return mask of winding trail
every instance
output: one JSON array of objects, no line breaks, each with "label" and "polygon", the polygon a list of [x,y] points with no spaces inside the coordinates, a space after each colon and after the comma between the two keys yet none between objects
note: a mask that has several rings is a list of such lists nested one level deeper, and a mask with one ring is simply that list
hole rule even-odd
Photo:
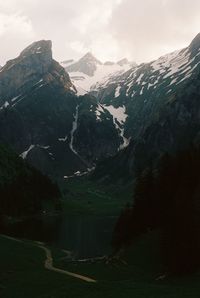
[{"label": "winding trail", "polygon": [[[37,247],[45,251],[46,255],[46,259],[44,263],[44,265],[45,269],[59,273],[63,274],[79,279],[83,281],[92,283],[96,283],[97,281],[89,277],[75,273],[70,272],[65,270],[60,269],[53,266],[53,260],[51,250],[44,246],[44,243],[35,241],[34,243],[36,246]],[[0,236],[1,236],[10,240],[22,243],[26,242],[19,239],[5,235],[1,234]]]},{"label": "winding trail", "polygon": [[23,241],[19,239],[12,237],[2,234],[0,234],[0,236],[6,238],[6,239],[18,242],[23,243]]},{"label": "winding trail", "polygon": [[46,258],[44,266],[46,269],[57,272],[63,274],[73,277],[74,277],[87,282],[96,283],[97,281],[89,277],[74,273],[64,270],[57,268],[53,266],[53,260],[51,252],[49,249],[42,245],[37,246],[44,250],[46,254]]}]

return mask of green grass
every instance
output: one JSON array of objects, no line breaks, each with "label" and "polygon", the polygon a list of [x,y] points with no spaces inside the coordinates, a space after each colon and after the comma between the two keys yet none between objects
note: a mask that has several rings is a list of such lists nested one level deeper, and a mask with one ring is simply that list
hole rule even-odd
[{"label": "green grass", "polygon": [[63,186],[63,194],[62,203],[63,209],[65,213],[73,214],[108,215],[115,215],[119,214],[121,210],[128,202],[132,202],[132,194],[131,187],[123,189],[121,187],[113,186],[108,186],[96,183],[86,178],[82,177],[83,178],[79,178],[71,179],[67,180]]},{"label": "green grass", "polygon": [[161,260],[159,252],[159,247],[158,232],[153,232],[140,239],[138,239],[134,245],[128,249],[126,249],[123,255],[123,260],[125,260],[126,264],[120,263],[113,264],[111,265],[107,265],[103,262],[90,263],[70,262],[62,258],[65,254],[60,255],[57,250],[53,250],[53,254],[56,266],[65,269],[73,271],[78,269],[81,274],[85,274],[93,276],[95,279],[103,281],[120,281],[125,280],[152,281],[164,271],[161,265]]},{"label": "green grass", "polygon": [[56,260],[55,264],[60,267],[98,279],[97,284],[91,284],[57,273],[52,272],[44,269],[43,264],[45,257],[45,253],[31,242],[25,242],[21,243],[0,237],[0,297],[5,298],[77,298],[127,298],[131,297],[138,298],[197,298],[200,296],[200,291],[199,274],[188,277],[177,279],[169,279],[165,281],[156,281],[155,279],[162,271],[160,265],[156,242],[157,236],[153,233],[141,239],[127,252],[126,257],[128,264],[127,266],[121,265],[114,268],[104,264],[73,264],[65,263],[60,259],[64,253],[54,249],[53,253]]},{"label": "green grass", "polygon": [[[95,263],[89,263],[70,262],[65,259],[66,253],[55,247],[51,248],[55,266],[73,272],[88,276],[97,280],[97,284],[90,284],[80,280],[44,269],[45,252],[30,241],[17,242],[0,236],[0,297],[5,298],[92,298],[188,298],[200,298],[200,274],[196,274],[180,278],[171,278],[161,281],[156,281],[156,278],[163,273],[159,254],[158,239],[158,232],[150,233],[149,234],[135,242],[133,246],[127,250],[124,255],[127,265],[118,263],[114,265],[107,265],[103,262]],[[130,188],[128,200],[127,195],[121,188],[112,189],[108,189],[85,179],[68,180],[64,188],[63,208],[65,213],[70,214],[114,215],[120,212],[121,208],[126,204],[127,200],[131,203],[131,193]]]}]

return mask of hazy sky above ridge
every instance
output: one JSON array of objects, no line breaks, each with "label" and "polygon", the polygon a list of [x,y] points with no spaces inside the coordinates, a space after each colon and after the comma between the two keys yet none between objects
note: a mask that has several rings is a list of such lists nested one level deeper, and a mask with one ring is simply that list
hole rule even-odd
[{"label": "hazy sky above ridge", "polygon": [[78,59],[90,50],[99,59],[103,61],[112,60],[118,60],[125,57],[137,62],[144,62],[152,60],[168,52],[187,46],[200,30],[200,0],[82,0],[5,0],[0,0],[0,64],[4,64],[8,60],[15,57],[28,45],[34,41],[42,39],[51,39],[53,42],[53,53],[56,60],[60,61],[72,58]]}]

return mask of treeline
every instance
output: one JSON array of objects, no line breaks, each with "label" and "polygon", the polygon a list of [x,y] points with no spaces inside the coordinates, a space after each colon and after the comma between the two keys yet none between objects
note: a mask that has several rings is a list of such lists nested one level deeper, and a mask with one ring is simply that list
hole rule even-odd
[{"label": "treeline", "polygon": [[191,149],[187,151],[178,153],[175,157],[165,154],[160,161],[159,166],[155,167],[150,167],[140,174],[135,185],[133,205],[123,210],[116,225],[112,242],[113,248],[116,250],[129,245],[135,241],[139,236],[151,230],[156,229],[160,230],[160,248],[163,259],[163,263],[167,271],[173,273],[187,273],[197,270],[200,266],[200,149]]},{"label": "treeline", "polygon": [[9,149],[3,145],[0,145],[0,215],[18,216],[25,215],[35,214],[47,208],[59,208],[59,204],[60,192],[58,186],[51,181],[48,177],[44,175],[39,171],[29,165],[19,157],[10,149]]}]

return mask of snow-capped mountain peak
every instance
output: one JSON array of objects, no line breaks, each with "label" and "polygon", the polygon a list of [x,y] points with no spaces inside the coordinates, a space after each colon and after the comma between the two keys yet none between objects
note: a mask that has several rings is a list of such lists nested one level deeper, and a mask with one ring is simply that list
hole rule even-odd
[{"label": "snow-capped mountain peak", "polygon": [[150,97],[155,98],[155,93],[166,94],[173,94],[174,90],[183,83],[185,84],[190,79],[199,71],[200,59],[200,33],[193,40],[189,46],[185,48],[165,55],[156,60],[149,63],[144,63],[132,68],[125,73],[110,76],[107,80],[103,80],[92,88],[97,92],[100,99],[104,101],[106,97],[116,102],[116,99],[125,101],[130,99],[132,101],[138,98],[143,99],[144,103],[149,102]]},{"label": "snow-capped mountain peak", "polygon": [[93,64],[97,64],[102,65],[102,62],[95,57],[91,52],[89,52],[85,54],[79,61],[80,62],[84,61],[84,62]]},{"label": "snow-capped mountain peak", "polygon": [[92,53],[88,52],[81,58],[77,61],[71,64],[66,66],[66,71],[69,72],[80,72],[84,74],[85,75],[92,77],[94,74],[96,70],[98,65],[102,65],[101,60],[100,62],[97,58],[96,59]]},{"label": "snow-capped mountain peak", "polygon": [[67,60],[61,63],[62,65],[69,74],[71,79],[76,87],[78,95],[83,95],[91,91],[91,87],[111,75],[117,74],[121,74],[130,69],[134,65],[125,58],[117,62],[108,61],[103,63],[99,60],[90,52],[88,52],[81,58],[77,61]]},{"label": "snow-capped mountain peak", "polygon": [[120,60],[116,63],[119,64],[121,66],[126,65],[130,63],[127,58],[124,58]]}]

